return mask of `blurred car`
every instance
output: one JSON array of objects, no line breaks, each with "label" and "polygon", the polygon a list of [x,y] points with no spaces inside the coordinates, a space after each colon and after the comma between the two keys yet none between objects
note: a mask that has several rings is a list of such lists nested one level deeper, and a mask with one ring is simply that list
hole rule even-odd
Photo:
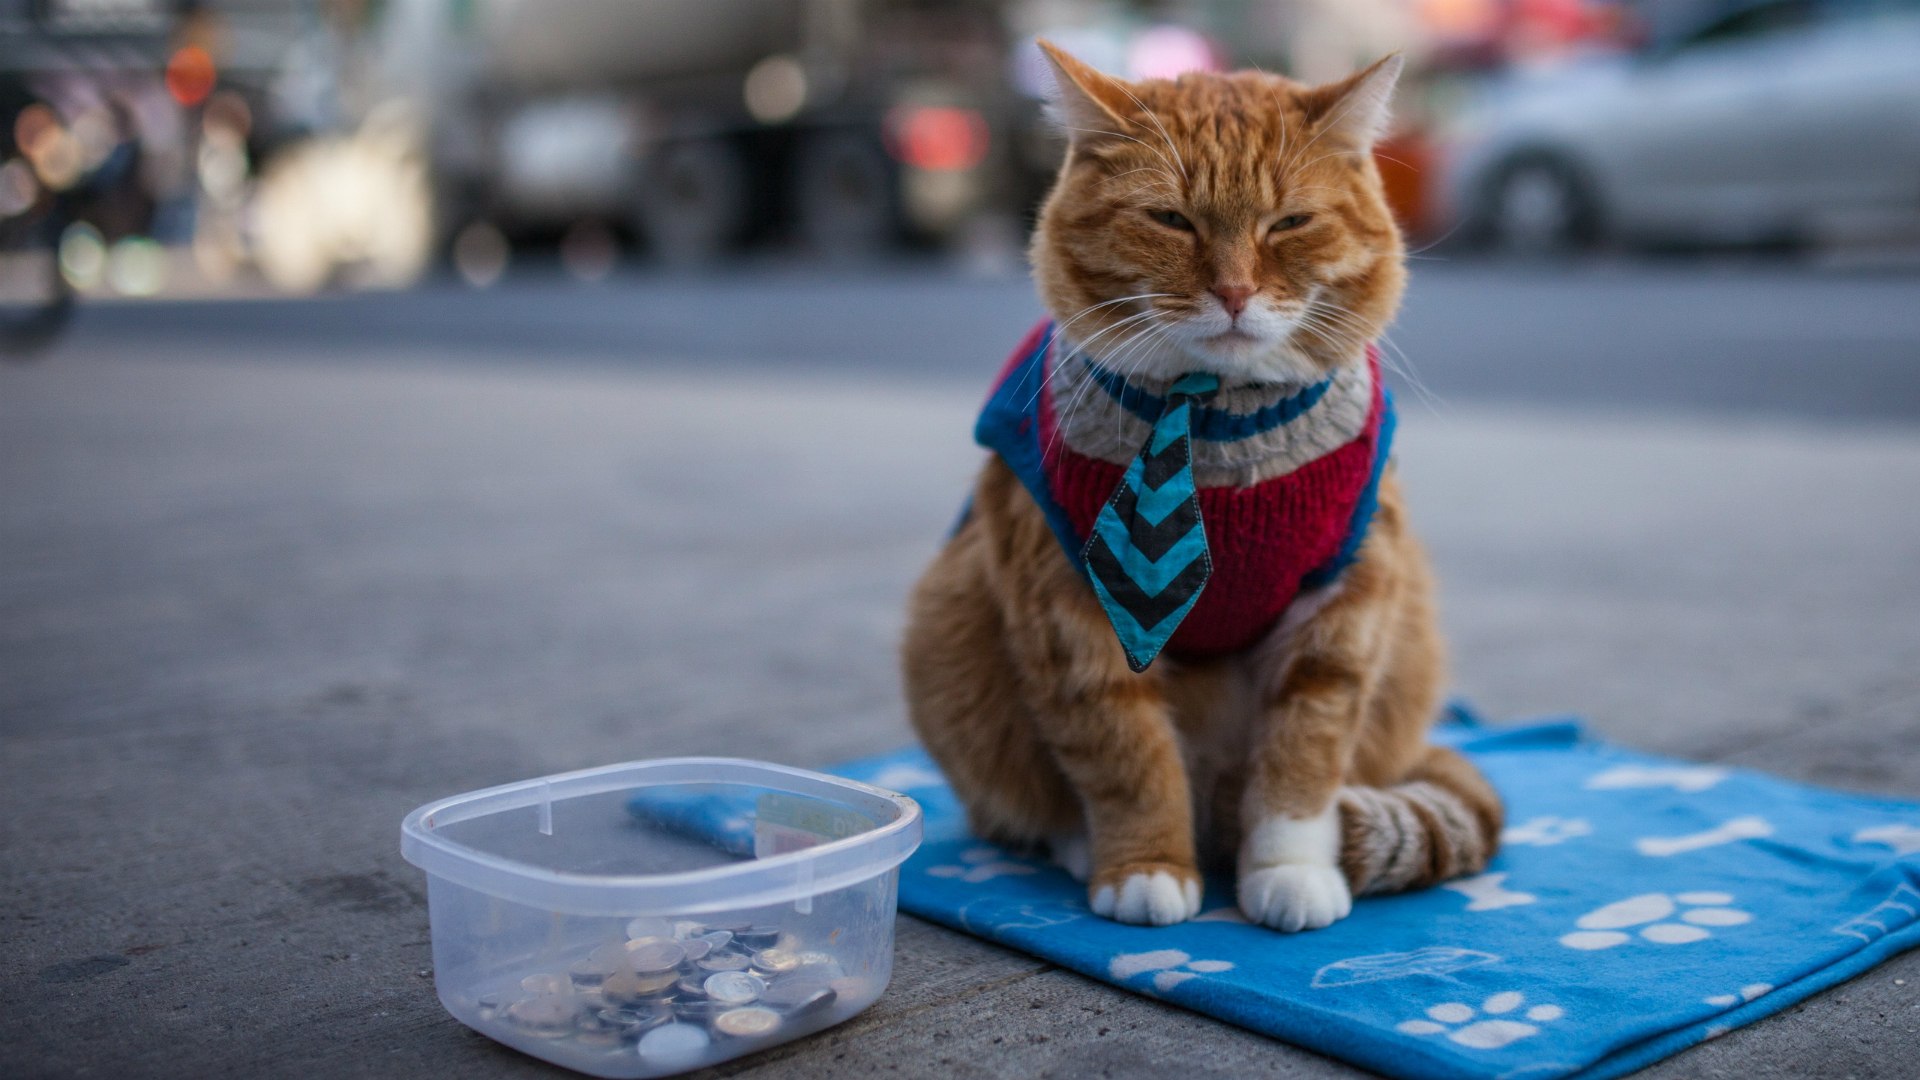
[{"label": "blurred car", "polygon": [[1810,244],[1920,234],[1920,0],[1748,0],[1712,6],[1693,28],[1631,53],[1588,57],[1551,72],[1515,73],[1488,87],[1480,103],[1463,113],[1449,145],[1444,197],[1466,238],[1513,251],[1542,252],[1613,243],[1638,246]]}]

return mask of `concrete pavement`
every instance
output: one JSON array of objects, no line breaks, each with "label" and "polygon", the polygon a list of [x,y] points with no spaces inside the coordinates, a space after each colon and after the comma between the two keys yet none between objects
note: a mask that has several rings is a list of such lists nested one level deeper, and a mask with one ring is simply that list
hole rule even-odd
[{"label": "concrete pavement", "polygon": [[[967,437],[980,386],[846,373],[541,368],[534,353],[479,368],[390,347],[344,357],[285,343],[273,364],[208,359],[163,342],[99,342],[38,366],[0,370],[0,809],[0,919],[0,1074],[11,1076],[559,1076],[458,1026],[432,997],[421,877],[397,855],[399,818],[427,798],[548,772],[629,758],[722,750],[817,766],[906,741],[892,659],[903,593],[949,522],[978,458]],[[1920,430],[1487,408],[1456,402],[1437,414],[1408,404],[1399,452],[1417,518],[1438,559],[1461,688],[1495,715],[1577,710],[1607,736],[1649,750],[1749,765],[1808,781],[1920,798],[1920,518]],[[1352,1069],[906,918],[892,990],[845,1027],[722,1069],[748,1076],[1348,1076]],[[1920,1044],[1920,956],[1912,955],[1650,1071],[1660,1077],[1910,1077]]]}]

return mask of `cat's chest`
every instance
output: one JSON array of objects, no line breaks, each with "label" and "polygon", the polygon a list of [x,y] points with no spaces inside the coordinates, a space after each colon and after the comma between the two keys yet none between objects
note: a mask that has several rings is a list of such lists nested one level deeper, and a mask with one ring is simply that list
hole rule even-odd
[{"label": "cat's chest", "polygon": [[1342,584],[1338,582],[1299,593],[1258,645],[1239,654],[1203,663],[1169,662],[1166,673],[1168,693],[1188,774],[1196,792],[1208,792],[1235,779],[1247,760],[1252,742],[1264,722],[1265,710],[1284,677],[1299,634],[1341,592]]}]

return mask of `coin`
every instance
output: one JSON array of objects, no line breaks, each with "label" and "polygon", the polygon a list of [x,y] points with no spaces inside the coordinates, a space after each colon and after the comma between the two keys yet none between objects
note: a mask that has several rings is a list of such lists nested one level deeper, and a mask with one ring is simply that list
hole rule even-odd
[{"label": "coin", "polygon": [[753,955],[753,966],[756,970],[771,975],[778,975],[793,971],[801,965],[797,955],[791,951],[775,948],[767,948]]},{"label": "coin", "polygon": [[482,1020],[491,1020],[500,1010],[504,1001],[503,996],[497,993],[480,996],[476,1003],[479,1016]]},{"label": "coin", "polygon": [[575,963],[569,970],[569,976],[573,987],[580,989],[597,988],[616,969],[596,963],[591,957]]},{"label": "coin", "polygon": [[672,937],[676,940],[683,941],[699,936],[707,931],[706,927],[700,923],[688,920],[673,922],[672,929]]},{"label": "coin", "polygon": [[708,942],[712,950],[719,950],[728,947],[733,941],[733,932],[722,929],[714,930],[696,936],[701,940]]},{"label": "coin", "polygon": [[754,1001],[766,988],[766,983],[758,977],[741,971],[724,971],[710,975],[703,984],[707,997],[717,1003],[731,1005],[744,1004]]},{"label": "coin", "polygon": [[633,1037],[669,1022],[674,1018],[670,1007],[643,1005],[638,1007],[609,1007],[598,1010],[596,1016],[601,1023],[615,1028],[628,1037]]},{"label": "coin", "polygon": [[685,960],[689,962],[696,961],[709,954],[713,948],[712,942],[703,938],[696,937],[678,942],[684,953]]},{"label": "coin", "polygon": [[601,984],[600,991],[610,1005],[627,1005],[660,997],[668,993],[679,977],[677,971],[670,969],[663,972],[639,973],[628,971],[622,971],[608,977]]},{"label": "coin", "polygon": [[645,943],[629,942],[626,951],[626,961],[636,973],[645,974],[671,971],[679,966],[686,958],[687,954],[682,945],[671,941],[659,940]]},{"label": "coin", "polygon": [[705,1025],[719,1012],[726,1010],[730,1006],[718,1005],[703,997],[695,999],[679,998],[670,1005],[675,1020]]},{"label": "coin", "polygon": [[680,1000],[697,999],[704,999],[706,995],[704,987],[704,975],[687,975],[679,980],[675,986],[675,997]]},{"label": "coin", "polygon": [[790,1014],[804,1014],[830,1005],[837,999],[837,993],[826,980],[796,977],[774,981],[762,995],[759,1001],[763,1004]]},{"label": "coin", "polygon": [[536,973],[523,978],[520,983],[522,989],[536,995],[564,993],[571,988],[571,981],[565,976],[549,973]]},{"label": "coin", "polygon": [[514,1025],[531,1034],[550,1038],[563,1036],[573,1029],[578,1007],[570,997],[561,995],[541,995],[516,1001],[506,1009],[506,1016]]},{"label": "coin", "polygon": [[637,1047],[638,1053],[650,1063],[672,1069],[690,1068],[701,1061],[712,1041],[706,1031],[695,1025],[676,1022],[655,1028],[641,1037]]},{"label": "coin", "polygon": [[697,962],[696,967],[703,971],[711,973],[726,972],[742,972],[751,966],[751,960],[746,956],[735,953],[712,953]]},{"label": "coin", "polygon": [[778,926],[753,926],[733,931],[733,939],[750,948],[761,949],[778,944],[782,933]]},{"label": "coin", "polygon": [[631,940],[637,940],[656,937],[670,940],[673,927],[667,920],[653,917],[640,917],[630,921],[626,926],[627,937]]},{"label": "coin", "polygon": [[714,1028],[724,1034],[735,1037],[751,1037],[767,1035],[779,1027],[781,1022],[779,1015],[770,1009],[757,1007],[731,1009],[716,1016],[713,1021]]}]

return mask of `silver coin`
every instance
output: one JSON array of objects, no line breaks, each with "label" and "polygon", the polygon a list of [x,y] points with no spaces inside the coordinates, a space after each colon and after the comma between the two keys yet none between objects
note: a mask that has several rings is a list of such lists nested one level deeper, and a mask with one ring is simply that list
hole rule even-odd
[{"label": "silver coin", "polygon": [[773,982],[760,997],[761,1004],[792,1014],[806,1013],[831,1005],[837,998],[837,994],[828,981],[821,979],[809,979],[796,976]]},{"label": "silver coin", "polygon": [[746,1004],[756,1000],[767,987],[765,982],[757,976],[742,971],[724,971],[710,975],[703,984],[707,997],[716,1003],[730,1005]]},{"label": "silver coin", "polygon": [[612,972],[592,963],[587,960],[582,960],[569,968],[569,976],[573,987],[577,989],[588,989],[597,988]]},{"label": "silver coin", "polygon": [[651,1064],[674,1069],[687,1069],[701,1062],[712,1042],[704,1028],[684,1023],[671,1023],[654,1029],[641,1036],[637,1046],[638,1053]]},{"label": "silver coin", "polygon": [[677,1000],[705,999],[704,980],[705,976],[701,974],[692,974],[682,978],[675,984],[675,995]]},{"label": "silver coin", "polygon": [[626,959],[631,969],[640,974],[646,974],[670,971],[678,967],[687,957],[686,950],[678,943],[663,940],[644,943],[630,942],[626,950]]},{"label": "silver coin", "polygon": [[732,1009],[720,1014],[713,1019],[713,1027],[724,1034],[735,1037],[754,1037],[768,1035],[777,1029],[781,1022],[780,1015],[770,1009],[758,1007]]},{"label": "silver coin", "polygon": [[778,926],[753,926],[733,931],[733,939],[750,948],[761,949],[776,945],[780,942],[782,931]]},{"label": "silver coin", "polygon": [[710,953],[713,949],[713,943],[703,938],[697,937],[678,942],[684,952],[685,960],[689,962],[697,961]]},{"label": "silver coin", "polygon": [[641,1006],[637,1007],[608,1007],[598,1010],[596,1017],[602,1023],[617,1029],[630,1038],[670,1022],[673,1018],[672,1010],[665,1006]]},{"label": "silver coin", "polygon": [[577,1004],[567,995],[540,995],[515,1002],[506,1009],[505,1017],[517,1027],[530,1034],[550,1038],[563,1036],[573,1030],[578,1010]]},{"label": "silver coin", "polygon": [[721,929],[698,935],[698,939],[708,942],[711,950],[720,950],[728,947],[733,941],[732,931]]},{"label": "silver coin", "polygon": [[664,972],[644,973],[622,971],[608,977],[600,985],[600,992],[610,1005],[627,1005],[656,999],[669,993],[680,976],[676,970],[670,969]]},{"label": "silver coin", "polygon": [[751,960],[746,956],[735,953],[712,953],[697,962],[696,967],[703,971],[711,973],[744,971],[751,966]]},{"label": "silver coin", "polygon": [[728,1006],[718,1005],[702,997],[696,999],[678,998],[670,1006],[675,1020],[705,1025],[719,1012],[727,1010]]},{"label": "silver coin", "polygon": [[673,925],[665,919],[653,917],[641,917],[631,920],[626,927],[627,937],[631,940],[654,938],[671,939]]},{"label": "silver coin", "polygon": [[707,927],[700,923],[688,920],[673,922],[672,929],[672,936],[675,940],[684,941],[697,937],[707,932]]},{"label": "silver coin", "polygon": [[571,982],[567,976],[550,973],[539,973],[525,976],[520,983],[522,989],[532,994],[539,995],[561,994],[571,989]]},{"label": "silver coin", "polygon": [[793,971],[802,965],[797,954],[792,951],[776,948],[766,948],[753,955],[753,967],[764,974],[778,975]]}]

